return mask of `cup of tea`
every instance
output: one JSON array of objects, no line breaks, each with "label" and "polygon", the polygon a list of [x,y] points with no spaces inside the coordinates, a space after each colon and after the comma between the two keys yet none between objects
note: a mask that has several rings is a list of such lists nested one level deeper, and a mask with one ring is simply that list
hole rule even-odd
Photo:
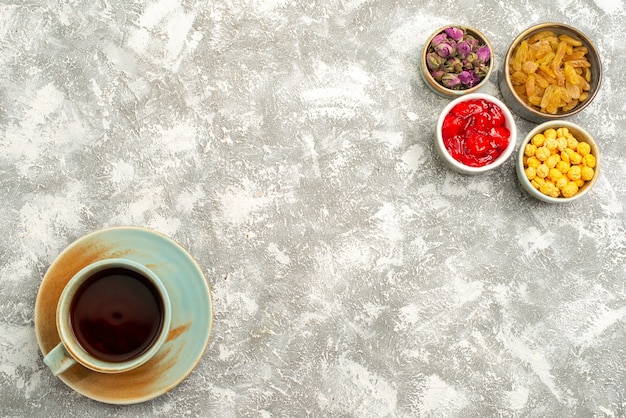
[{"label": "cup of tea", "polygon": [[138,367],[150,360],[160,349],[167,337],[171,321],[171,307],[166,288],[156,274],[146,266],[131,260],[119,258],[112,258],[98,261],[88,265],[73,276],[62,291],[57,307],[56,316],[57,328],[61,342],[44,357],[44,362],[56,376],[77,363],[96,372],[107,373],[121,373]]}]

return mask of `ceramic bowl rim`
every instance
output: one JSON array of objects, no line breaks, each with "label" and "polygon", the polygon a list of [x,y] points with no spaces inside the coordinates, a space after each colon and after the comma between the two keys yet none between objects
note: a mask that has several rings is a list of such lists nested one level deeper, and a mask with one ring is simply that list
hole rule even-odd
[{"label": "ceramic bowl rim", "polygon": [[[495,59],[493,46],[487,36],[479,30],[473,27],[465,25],[449,24],[441,27],[431,34],[424,45],[421,55],[420,68],[420,72],[423,78],[430,88],[436,92],[446,97],[457,97],[473,93],[477,91],[487,84],[492,74],[495,67]],[[456,27],[479,37],[490,50],[490,61],[487,73],[479,83],[472,87],[467,89],[457,90],[449,89],[442,85],[433,78],[427,68],[426,59],[429,47],[434,37],[441,33],[446,29],[452,27]]]},{"label": "ceramic bowl rim", "polygon": [[[553,120],[544,122],[534,127],[521,142],[517,155],[516,168],[518,179],[521,184],[528,194],[546,203],[557,203],[559,204],[572,202],[581,198],[592,189],[600,176],[601,166],[601,154],[598,143],[592,135],[583,127],[575,123],[563,120]],[[584,138],[576,138],[580,141],[588,142],[592,149],[596,162],[594,177],[589,181],[573,196],[568,198],[562,197],[555,198],[550,196],[545,195],[533,187],[524,172],[524,166],[523,161],[525,146],[531,140],[533,136],[550,128],[557,129],[561,127],[567,128],[571,131],[581,134]]]},{"label": "ceramic bowl rim", "polygon": [[[506,105],[500,100],[494,96],[484,93],[471,93],[466,95],[460,96],[449,102],[442,110],[438,118],[436,128],[436,145],[440,153],[448,164],[454,167],[457,171],[468,174],[478,174],[492,171],[506,162],[512,154],[516,145],[517,139],[517,130],[514,117]],[[459,103],[476,99],[483,99],[493,103],[500,107],[505,117],[506,125],[510,132],[509,143],[506,149],[492,163],[479,167],[474,167],[468,166],[458,161],[451,156],[444,145],[442,133],[442,129],[444,118],[451,110],[455,106]]]},{"label": "ceramic bowl rim", "polygon": [[[546,121],[558,120],[572,116],[580,112],[588,106],[594,99],[601,87],[603,75],[601,59],[597,48],[593,42],[579,29],[570,25],[558,22],[551,21],[535,24],[525,29],[514,38],[506,52],[504,59],[501,76],[514,101],[535,119]],[[597,82],[589,93],[588,99],[579,104],[571,110],[567,112],[552,114],[542,112],[529,105],[520,98],[512,86],[511,75],[508,69],[515,48],[525,39],[529,38],[533,34],[540,31],[552,29],[557,31],[560,28],[573,32],[589,49],[589,54],[593,54],[594,60],[599,64],[596,72]]]}]

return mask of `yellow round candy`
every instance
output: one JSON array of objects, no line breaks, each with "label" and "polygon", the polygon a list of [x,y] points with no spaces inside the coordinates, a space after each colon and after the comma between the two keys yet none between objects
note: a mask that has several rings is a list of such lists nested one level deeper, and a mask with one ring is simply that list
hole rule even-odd
[{"label": "yellow round candy", "polygon": [[561,189],[561,193],[563,197],[568,198],[574,196],[578,191],[578,187],[574,182],[570,181],[562,188]]},{"label": "yellow round candy", "polygon": [[571,180],[573,181],[578,180],[581,178],[581,167],[576,165],[575,166],[571,166],[567,173],[567,177]]},{"label": "yellow round candy", "polygon": [[531,184],[534,188],[539,189],[540,187],[545,181],[544,179],[539,177],[535,177],[531,182]]},{"label": "yellow round candy", "polygon": [[591,152],[591,148],[589,144],[586,142],[579,142],[577,145],[576,150],[580,155],[584,157],[584,156],[589,154]]},{"label": "yellow round candy", "polygon": [[527,167],[525,170],[526,178],[527,176],[528,180],[533,180],[536,176],[536,171],[534,167]]},{"label": "yellow round candy", "polygon": [[581,164],[582,162],[582,158],[583,158],[579,153],[574,151],[569,154],[570,162],[570,164],[575,165]]},{"label": "yellow round candy", "polygon": [[548,139],[550,138],[555,139],[557,138],[557,131],[554,129],[550,128],[546,130],[545,129],[544,134],[545,138]]},{"label": "yellow round candy", "polygon": [[536,168],[542,163],[535,157],[533,156],[528,158],[526,162],[527,166],[535,168]]},{"label": "yellow round candy", "polygon": [[527,157],[529,157],[534,156],[535,152],[536,152],[537,148],[534,144],[530,143],[529,143],[525,146],[524,153]]},{"label": "yellow round candy", "polygon": [[582,163],[588,167],[593,168],[595,168],[596,164],[596,159],[594,155],[592,154],[588,154],[583,157]]},{"label": "yellow round candy", "polygon": [[536,175],[541,178],[545,179],[548,175],[549,173],[549,167],[544,164],[540,164],[536,169]]},{"label": "yellow round candy", "polygon": [[534,135],[532,139],[531,138],[531,143],[537,147],[539,147],[543,145],[546,139],[545,135],[540,133],[535,135]]},{"label": "yellow round candy", "polygon": [[536,151],[534,156],[540,161],[545,161],[551,154],[550,150],[545,146],[540,146],[542,147],[538,147]]},{"label": "yellow round candy", "polygon": [[568,182],[568,180],[566,176],[562,176],[555,181],[555,186],[560,189],[562,189]]},{"label": "yellow round candy", "polygon": [[568,162],[561,160],[556,164],[555,168],[562,172],[564,175],[569,170],[570,166],[570,165]]},{"label": "yellow round candy", "polygon": [[588,181],[592,180],[595,174],[595,172],[593,168],[587,166],[583,166],[581,169],[581,179],[584,181]]},{"label": "yellow round candy", "polygon": [[557,197],[560,195],[560,191],[552,182],[548,181],[546,181],[540,186],[539,191],[544,194],[553,197]]},{"label": "yellow round candy", "polygon": [[555,151],[557,149],[558,143],[556,138],[547,138],[545,142],[545,146],[551,151]]},{"label": "yellow round candy", "polygon": [[576,149],[578,142],[577,140],[573,135],[569,134],[565,136],[568,142],[568,147],[574,150],[575,149]]},{"label": "yellow round candy", "polygon": [[545,164],[550,168],[554,168],[561,159],[559,154],[552,154],[546,159]]},{"label": "yellow round candy", "polygon": [[549,178],[554,181],[558,180],[559,178],[563,177],[563,173],[557,169],[555,168],[550,168],[549,171],[548,178]]}]

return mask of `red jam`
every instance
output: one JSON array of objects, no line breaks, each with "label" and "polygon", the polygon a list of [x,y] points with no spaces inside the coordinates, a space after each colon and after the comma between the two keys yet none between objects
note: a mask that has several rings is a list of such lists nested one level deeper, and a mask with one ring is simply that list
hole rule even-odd
[{"label": "red jam", "polygon": [[510,131],[506,128],[504,115],[500,107],[483,99],[475,99],[458,103],[443,120],[442,133],[444,145],[452,157],[463,164],[473,167],[481,167],[492,163],[507,147],[509,143]]}]

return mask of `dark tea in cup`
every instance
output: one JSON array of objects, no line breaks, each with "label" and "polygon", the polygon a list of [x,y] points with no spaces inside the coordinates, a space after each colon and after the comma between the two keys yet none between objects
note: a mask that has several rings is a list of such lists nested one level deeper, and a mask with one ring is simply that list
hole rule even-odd
[{"label": "dark tea in cup", "polygon": [[77,340],[86,352],[95,357],[108,362],[123,362],[134,358],[145,352],[155,341],[163,325],[163,301],[157,289],[148,279],[138,272],[124,268],[117,267],[98,271],[86,280],[78,289],[73,298],[70,309],[70,318],[72,329]]},{"label": "dark tea in cup", "polygon": [[137,261],[121,258],[111,258],[93,262],[80,270],[68,281],[59,298],[56,314],[57,329],[61,342],[45,355],[44,362],[56,376],[78,363],[96,372],[107,373],[122,373],[141,366],[153,358],[167,340],[172,318],[171,304],[166,286],[154,271]]}]

